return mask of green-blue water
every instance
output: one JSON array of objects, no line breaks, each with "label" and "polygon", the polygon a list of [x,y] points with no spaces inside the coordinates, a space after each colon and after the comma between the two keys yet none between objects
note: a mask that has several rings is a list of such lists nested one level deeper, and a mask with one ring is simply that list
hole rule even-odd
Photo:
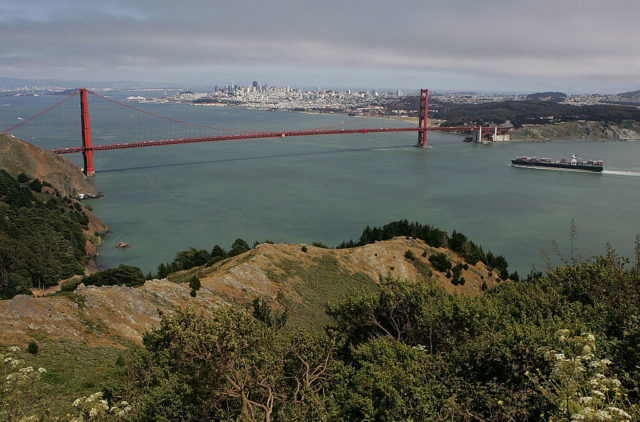
[{"label": "green-blue water", "polygon": [[[461,136],[429,133],[430,150],[414,149],[416,135],[412,133],[287,138],[283,140],[242,141],[172,146],[95,153],[95,186],[106,195],[102,200],[87,201],[113,232],[100,250],[100,259],[106,267],[122,263],[140,266],[145,271],[154,270],[160,262],[173,260],[176,251],[192,247],[211,249],[216,243],[228,248],[238,236],[248,241],[305,242],[320,241],[331,246],[348,239],[357,239],[365,225],[381,225],[392,220],[406,218],[465,233],[477,243],[507,257],[511,268],[527,274],[533,264],[539,269],[545,268],[539,252],[544,248],[556,264],[560,261],[551,242],[556,241],[565,259],[569,256],[569,224],[573,217],[577,227],[576,254],[585,259],[603,252],[608,241],[623,255],[632,256],[635,235],[640,232],[640,142],[559,142],[482,145],[464,144]],[[281,129],[325,126],[345,119],[341,116],[317,115],[167,104],[145,106],[164,115],[224,127]],[[506,165],[517,153],[554,158],[569,157],[573,152],[584,158],[605,160],[605,175],[513,168]],[[51,99],[29,98],[0,100],[10,106],[0,107],[0,126],[5,127]],[[115,248],[121,240],[132,245],[124,250]],[[81,166],[81,156],[68,156]]]}]

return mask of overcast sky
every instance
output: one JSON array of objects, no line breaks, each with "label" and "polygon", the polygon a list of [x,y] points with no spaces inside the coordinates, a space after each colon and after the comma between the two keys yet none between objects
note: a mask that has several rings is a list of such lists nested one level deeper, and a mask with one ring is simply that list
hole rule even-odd
[{"label": "overcast sky", "polygon": [[436,0],[357,0],[144,0],[1,0],[0,5],[0,76],[95,81],[133,80],[184,85],[247,84],[254,80],[272,85],[378,88],[528,92],[549,90],[610,93],[640,89],[640,0]]}]

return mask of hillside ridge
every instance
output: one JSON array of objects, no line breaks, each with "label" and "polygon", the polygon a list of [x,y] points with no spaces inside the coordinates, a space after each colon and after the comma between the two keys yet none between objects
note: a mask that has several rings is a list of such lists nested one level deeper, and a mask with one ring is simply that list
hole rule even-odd
[{"label": "hillside ridge", "polygon": [[[250,305],[255,298],[263,299],[276,309],[286,309],[293,323],[312,326],[326,322],[324,312],[325,303],[339,301],[351,290],[374,290],[381,277],[389,276],[423,283],[429,278],[444,287],[447,291],[475,295],[481,292],[483,281],[489,288],[498,283],[497,275],[489,276],[489,271],[482,262],[462,272],[467,282],[462,286],[454,286],[446,275],[430,268],[428,260],[422,254],[445,253],[454,265],[463,259],[448,249],[431,247],[421,240],[411,238],[399,237],[393,239],[348,249],[327,249],[306,245],[284,244],[262,244],[251,250],[208,267],[202,266],[170,275],[167,279],[146,281],[142,287],[110,286],[97,287],[80,285],[73,293],[60,293],[43,297],[17,296],[13,299],[0,302],[0,331],[6,333],[1,340],[7,344],[17,344],[36,338],[84,342],[88,344],[116,346],[130,341],[140,343],[144,334],[159,325],[162,314],[170,314],[180,308],[189,308],[201,313],[209,313],[217,307],[232,304]],[[191,297],[188,279],[197,274],[202,285],[196,297]],[[404,256],[409,249],[416,257],[414,262]],[[431,278],[426,275],[427,271],[433,272]],[[418,261],[425,265],[414,265]]]}]

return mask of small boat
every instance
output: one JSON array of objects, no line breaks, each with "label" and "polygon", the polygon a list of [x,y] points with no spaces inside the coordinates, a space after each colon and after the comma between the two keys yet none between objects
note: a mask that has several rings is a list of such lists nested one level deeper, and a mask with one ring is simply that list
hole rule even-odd
[{"label": "small boat", "polygon": [[511,160],[511,166],[517,167],[528,168],[549,169],[571,171],[578,171],[600,173],[604,169],[602,160],[584,160],[573,154],[571,159],[568,163],[564,158],[558,161],[553,161],[548,158],[542,158],[523,156],[519,156]]},{"label": "small boat", "polygon": [[123,241],[121,241],[118,245],[117,247],[121,249],[128,248],[130,245],[127,243]]}]

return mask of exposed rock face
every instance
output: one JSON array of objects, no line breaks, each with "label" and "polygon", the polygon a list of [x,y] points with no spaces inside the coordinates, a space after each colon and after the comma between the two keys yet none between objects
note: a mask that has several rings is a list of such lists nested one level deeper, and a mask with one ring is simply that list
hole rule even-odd
[{"label": "exposed rock face", "polygon": [[80,340],[90,343],[113,343],[108,337],[115,336],[135,342],[141,342],[143,334],[160,323],[160,312],[170,313],[177,308],[188,306],[204,312],[220,305],[221,301],[206,291],[199,292],[197,299],[190,297],[189,286],[172,283],[166,280],[153,280],[138,288],[122,286],[86,287],[81,284],[70,298],[66,296],[50,296],[39,298],[21,295],[9,300],[0,302],[0,343],[18,342],[37,334],[57,340]]},{"label": "exposed rock face", "polygon": [[72,197],[81,192],[97,193],[96,189],[91,185],[78,167],[62,156],[46,150],[41,149],[4,133],[0,133],[0,168],[4,169],[15,177],[19,173],[23,172],[28,175],[50,183],[58,190],[68,196]]},{"label": "exposed rock face", "polygon": [[[142,287],[110,286],[100,287],[79,285],[73,294],[48,296],[40,298],[21,296],[0,303],[0,343],[15,344],[37,335],[59,340],[83,341],[92,344],[104,344],[119,345],[119,339],[140,342],[145,332],[159,325],[161,313],[170,313],[179,308],[188,307],[202,313],[233,303],[249,305],[255,298],[265,299],[277,309],[284,303],[292,305],[307,319],[321,319],[326,301],[342,297],[348,289],[367,285],[374,287],[381,276],[390,275],[418,282],[426,278],[409,259],[403,257],[407,250],[412,251],[417,260],[428,266],[428,261],[422,254],[446,253],[454,265],[462,259],[447,249],[431,247],[416,239],[396,238],[391,240],[351,249],[325,249],[306,245],[307,252],[301,251],[301,245],[279,244],[263,244],[246,253],[220,262],[209,267],[200,267],[169,276],[175,283],[165,279],[148,281]],[[434,270],[431,279],[451,292],[455,291],[471,295],[479,294],[483,281],[490,287],[497,283],[496,276],[490,277],[483,263],[462,271],[466,282],[464,286],[454,286],[445,275]],[[200,278],[202,286],[195,297],[191,297],[188,279],[195,274]]]}]

